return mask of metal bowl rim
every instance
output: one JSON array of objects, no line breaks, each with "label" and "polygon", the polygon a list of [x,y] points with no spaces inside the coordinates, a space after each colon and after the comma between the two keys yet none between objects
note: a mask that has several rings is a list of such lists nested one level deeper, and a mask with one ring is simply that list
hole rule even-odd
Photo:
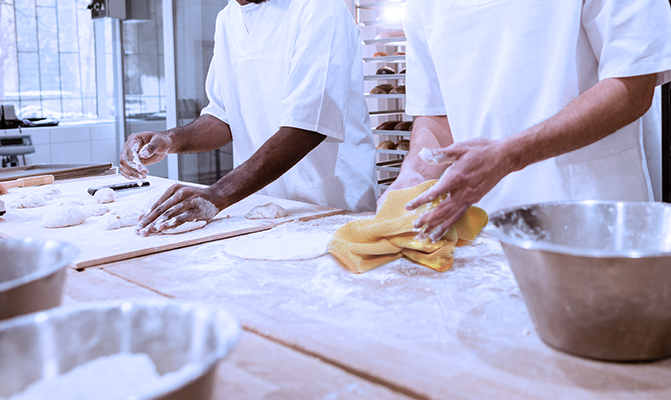
[{"label": "metal bowl rim", "polygon": [[636,202],[614,201],[586,200],[580,201],[562,201],[537,203],[507,208],[495,212],[488,218],[493,229],[487,231],[503,243],[524,249],[565,255],[592,258],[627,258],[632,259],[655,258],[671,257],[671,251],[614,250],[581,249],[569,246],[537,241],[526,239],[514,238],[502,232],[500,228],[495,225],[495,221],[508,213],[523,209],[541,206],[572,205],[593,205],[597,204],[610,205],[625,204],[623,205],[644,204],[655,207],[671,207],[671,204],[656,202]]},{"label": "metal bowl rim", "polygon": [[220,361],[227,356],[235,346],[241,333],[240,325],[235,318],[227,311],[198,302],[182,300],[146,298],[98,301],[67,305],[23,315],[0,321],[0,333],[7,328],[29,325],[37,321],[45,321],[53,317],[94,309],[106,309],[121,308],[128,304],[132,306],[162,306],[171,305],[185,307],[205,309],[216,315],[217,327],[222,338],[227,340],[221,340],[214,352],[204,357],[203,361],[198,363],[198,367],[191,370],[179,381],[174,381],[171,385],[167,385],[159,390],[151,393],[139,393],[139,397],[134,397],[140,400],[147,400],[158,399],[186,386],[204,375],[214,367]]},{"label": "metal bowl rim", "polygon": [[0,293],[2,293],[23,285],[43,278],[49,276],[66,267],[73,262],[74,258],[79,254],[80,250],[71,244],[67,242],[55,239],[36,239],[29,237],[22,239],[8,239],[3,242],[42,243],[53,242],[57,243],[64,248],[63,259],[59,262],[45,268],[40,268],[33,272],[15,279],[3,282],[0,282]]}]

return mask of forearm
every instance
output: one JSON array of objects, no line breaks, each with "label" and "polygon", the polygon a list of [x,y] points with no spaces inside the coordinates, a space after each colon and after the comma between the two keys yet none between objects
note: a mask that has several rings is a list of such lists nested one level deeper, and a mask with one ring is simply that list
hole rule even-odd
[{"label": "forearm", "polygon": [[584,147],[601,139],[641,117],[649,108],[653,97],[655,84],[655,74],[634,77],[606,79],[600,82],[582,94],[554,116],[539,124],[519,133],[503,139],[504,151],[509,154],[514,162],[513,170],[519,170],[531,164]]},{"label": "forearm", "polygon": [[214,192],[216,200],[216,205],[220,210],[237,202],[261,189],[277,179],[294,166],[313,149],[319,145],[326,137],[318,133],[289,127],[282,127],[245,162],[216,182],[211,188]]},{"label": "forearm", "polygon": [[438,165],[426,163],[419,157],[419,153],[423,148],[434,149],[447,147],[453,143],[453,139],[450,130],[448,121],[446,116],[422,116],[416,118],[413,124],[409,151],[404,160],[400,172],[412,171],[421,174],[425,180],[439,178],[447,167],[446,165]]},{"label": "forearm", "polygon": [[232,138],[230,127],[226,123],[211,115],[204,114],[191,123],[182,127],[178,127],[168,130],[167,133],[171,141],[170,153],[198,153],[212,151],[217,149],[231,142]]}]

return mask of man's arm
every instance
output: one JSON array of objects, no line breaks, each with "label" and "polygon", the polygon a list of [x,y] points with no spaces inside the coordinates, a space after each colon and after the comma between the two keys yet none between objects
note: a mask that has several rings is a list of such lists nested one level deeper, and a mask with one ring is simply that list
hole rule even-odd
[{"label": "man's arm", "polygon": [[470,205],[477,202],[499,182],[504,176],[534,163],[584,147],[601,139],[641,117],[650,108],[656,81],[656,74],[629,77],[604,79],[582,94],[554,116],[539,124],[519,133],[497,140],[476,139],[454,144],[433,152],[448,158],[457,159],[456,163],[444,173],[436,185],[406,205],[408,209],[414,209],[437,198],[442,194],[449,193],[449,197],[433,210],[419,218],[414,225],[418,228],[423,227],[418,237],[437,240],[465,213]]},{"label": "man's arm", "polygon": [[325,136],[315,132],[289,127],[282,127],[246,161],[208,188],[200,188],[178,184],[170,187],[138,225],[138,230],[141,235],[147,235],[175,227],[189,221],[211,219],[221,210],[241,200],[266,186],[284,174],[324,140]]},{"label": "man's arm", "polygon": [[418,154],[423,148],[434,149],[446,147],[452,144],[453,140],[446,116],[421,116],[415,118],[410,139],[410,147],[408,153],[404,159],[398,177],[387,189],[378,200],[378,209],[382,205],[389,191],[403,189],[415,186],[427,180],[439,178],[447,167],[446,165],[442,165],[428,164],[421,159]]},{"label": "man's arm", "polygon": [[147,131],[131,134],[124,144],[120,157],[120,173],[128,179],[144,179],[148,171],[144,166],[154,164],[162,160],[169,153],[191,153],[212,151],[221,147],[232,141],[230,127],[224,122],[215,117],[206,114],[201,116],[191,123],[183,127],[177,127],[164,132]]}]

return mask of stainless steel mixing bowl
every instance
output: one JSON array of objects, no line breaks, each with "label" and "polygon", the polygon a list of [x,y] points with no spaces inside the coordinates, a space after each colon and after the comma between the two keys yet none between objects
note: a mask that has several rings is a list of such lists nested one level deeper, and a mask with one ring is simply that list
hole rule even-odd
[{"label": "stainless steel mixing bowl", "polygon": [[597,359],[617,361],[631,361],[655,359],[671,355],[671,205],[662,203],[582,201],[576,202],[542,203],[499,211],[490,216],[491,223],[496,227],[493,231],[501,243],[532,319],[542,340],[560,350],[577,355]]},{"label": "stainless steel mixing bowl", "polygon": [[66,268],[74,259],[78,253],[78,249],[66,243],[54,240],[9,239],[0,241],[0,320],[23,314],[31,313],[60,305]]},{"label": "stainless steel mixing bowl", "polygon": [[75,367],[95,359],[120,353],[145,353],[151,358],[159,374],[177,371],[179,379],[168,379],[166,383],[148,393],[136,393],[134,399],[186,400],[210,400],[217,363],[226,356],[236,343],[240,330],[238,323],[226,312],[194,303],[155,299],[138,299],[125,301],[94,302],[56,308],[10,319],[0,322],[0,398],[21,392],[30,384],[43,378],[50,378],[67,373]]}]

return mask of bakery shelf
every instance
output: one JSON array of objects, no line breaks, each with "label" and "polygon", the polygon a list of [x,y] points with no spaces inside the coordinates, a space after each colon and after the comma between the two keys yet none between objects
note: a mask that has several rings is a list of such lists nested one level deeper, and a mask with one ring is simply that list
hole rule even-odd
[{"label": "bakery shelf", "polygon": [[397,159],[395,160],[391,160],[379,162],[376,165],[376,169],[382,171],[396,172],[400,172],[401,167],[403,160],[404,159]]},{"label": "bakery shelf", "polygon": [[388,154],[403,155],[407,155],[408,151],[406,150],[398,150],[380,149],[376,149],[376,153],[381,154]]},{"label": "bakery shelf", "polygon": [[372,133],[375,135],[395,136],[399,136],[408,137],[411,135],[411,131],[390,130],[380,130],[372,129]]},{"label": "bakery shelf", "polygon": [[380,45],[401,46],[406,46],[406,37],[393,37],[391,38],[371,39],[362,41],[366,45]]},{"label": "bakery shelf", "polygon": [[364,80],[405,80],[405,74],[377,74],[373,75],[366,75],[364,76]]},{"label": "bakery shelf", "polygon": [[389,116],[394,115],[405,114],[405,110],[383,110],[379,111],[373,111],[368,114],[371,116]]},{"label": "bakery shelf", "polygon": [[381,20],[379,21],[363,21],[360,25],[360,26],[365,27],[372,27],[390,29],[402,29],[402,23],[399,21],[389,21]]},{"label": "bakery shelf", "polygon": [[365,57],[363,58],[364,62],[373,63],[373,62],[380,63],[404,63],[406,59],[405,55],[399,55],[393,56],[392,54],[392,56],[370,57]]},{"label": "bakery shelf", "polygon": [[367,98],[391,99],[403,99],[407,96],[404,94],[370,94],[368,93],[363,95]]},{"label": "bakery shelf", "polygon": [[356,5],[357,8],[362,9],[383,9],[388,6],[391,5],[396,5],[402,3],[404,3],[404,1],[378,1],[380,2],[375,2],[367,3]]}]

